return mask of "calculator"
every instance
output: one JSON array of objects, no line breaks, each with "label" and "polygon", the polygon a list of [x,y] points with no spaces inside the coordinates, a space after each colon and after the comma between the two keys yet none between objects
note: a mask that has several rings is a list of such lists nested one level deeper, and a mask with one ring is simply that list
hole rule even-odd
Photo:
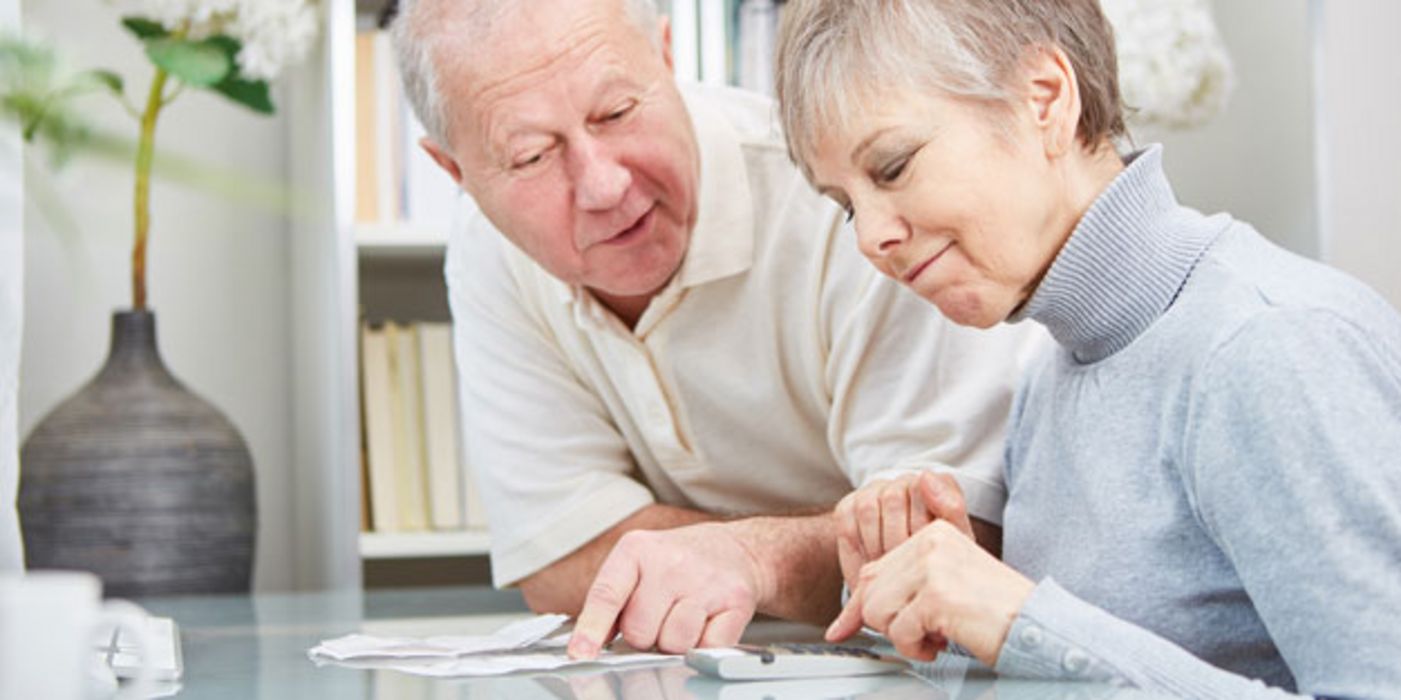
[{"label": "calculator", "polygon": [[898,672],[908,669],[908,663],[898,657],[879,654],[863,647],[823,644],[790,644],[748,645],[742,644],[728,647],[700,648],[687,652],[685,660],[689,666],[706,675],[725,680],[771,680],[791,678],[854,676]]}]

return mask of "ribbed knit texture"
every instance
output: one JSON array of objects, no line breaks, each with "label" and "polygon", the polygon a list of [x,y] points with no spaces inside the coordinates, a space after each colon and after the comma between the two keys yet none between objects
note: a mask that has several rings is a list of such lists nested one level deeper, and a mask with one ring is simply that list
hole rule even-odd
[{"label": "ribbed knit texture", "polygon": [[1284,689],[1338,698],[1401,698],[1401,317],[1371,290],[1335,270],[1284,251],[1228,215],[1205,216],[1176,204],[1156,147],[1139,154],[1090,208],[1017,318],[1045,323],[1061,346],[1028,374],[1014,405],[1004,470],[1010,497],[1004,514],[1004,560],[1039,584],[1013,624],[996,667],[1006,674],[1108,680],[1179,697],[1230,700],[1276,696]]},{"label": "ribbed knit texture", "polygon": [[1045,324],[1059,344],[1072,351],[1078,361],[1089,364],[1109,356],[1127,346],[1169,307],[1191,269],[1219,229],[1186,225],[1195,214],[1179,207],[1162,170],[1160,146],[1136,154],[1124,171],[1091,206],[1062,249],[1033,296],[1013,320],[1028,317]]}]

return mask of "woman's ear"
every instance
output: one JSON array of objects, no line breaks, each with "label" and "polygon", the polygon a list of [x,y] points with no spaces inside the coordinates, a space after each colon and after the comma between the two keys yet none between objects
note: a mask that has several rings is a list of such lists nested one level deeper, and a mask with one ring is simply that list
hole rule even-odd
[{"label": "woman's ear", "polygon": [[1026,99],[1035,127],[1041,135],[1047,157],[1059,157],[1070,151],[1075,143],[1081,108],[1077,79],[1069,57],[1058,47],[1043,47],[1035,50],[1024,64]]}]

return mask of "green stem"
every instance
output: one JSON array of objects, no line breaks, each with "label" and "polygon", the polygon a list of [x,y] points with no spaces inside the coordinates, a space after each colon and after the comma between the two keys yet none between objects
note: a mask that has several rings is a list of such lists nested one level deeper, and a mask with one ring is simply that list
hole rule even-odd
[{"label": "green stem", "polygon": [[150,180],[154,151],[154,131],[160,111],[166,103],[163,99],[164,88],[168,75],[165,70],[158,67],[149,92],[145,110],[142,115],[136,161],[135,196],[135,241],[132,257],[133,293],[133,311],[145,311],[147,298],[146,279],[146,260],[147,244],[150,221]]}]

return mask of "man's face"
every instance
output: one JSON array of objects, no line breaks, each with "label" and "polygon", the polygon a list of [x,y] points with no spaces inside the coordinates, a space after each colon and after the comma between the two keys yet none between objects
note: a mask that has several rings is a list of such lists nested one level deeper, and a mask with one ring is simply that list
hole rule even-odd
[{"label": "man's face", "polygon": [[680,267],[696,216],[699,159],[690,121],[672,77],[664,42],[646,36],[627,19],[620,0],[553,0],[528,3],[507,11],[486,46],[467,49],[470,60],[456,61],[439,54],[441,88],[450,118],[447,152],[460,172],[460,183],[503,234],[550,273],[567,283],[583,285],[607,297],[646,298],[660,290]]}]

